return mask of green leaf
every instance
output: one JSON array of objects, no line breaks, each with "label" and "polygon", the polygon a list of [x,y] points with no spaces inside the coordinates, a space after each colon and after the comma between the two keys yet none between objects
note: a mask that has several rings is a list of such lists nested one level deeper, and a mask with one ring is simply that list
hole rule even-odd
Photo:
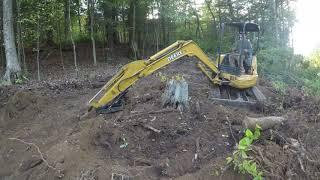
[{"label": "green leaf", "polygon": [[241,157],[244,159],[248,158],[248,157],[245,151],[241,151]]},{"label": "green leaf", "polygon": [[245,133],[246,137],[250,137],[249,138],[253,137],[253,134],[251,130],[249,129],[247,129]]},{"label": "green leaf", "polygon": [[233,158],[231,157],[227,157],[226,160],[227,160],[227,164],[230,164],[233,160]]},{"label": "green leaf", "polygon": [[262,130],[261,126],[258,124],[256,124],[256,129]]},{"label": "green leaf", "polygon": [[260,134],[260,129],[256,129],[253,136],[253,139],[256,140],[260,137],[261,133]]}]

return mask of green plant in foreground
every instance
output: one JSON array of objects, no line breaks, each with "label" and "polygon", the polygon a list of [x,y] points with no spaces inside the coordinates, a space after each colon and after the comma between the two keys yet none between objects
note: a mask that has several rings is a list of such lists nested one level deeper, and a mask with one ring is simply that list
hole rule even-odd
[{"label": "green plant in foreground", "polygon": [[254,180],[261,180],[264,178],[262,177],[263,173],[262,172],[258,170],[256,162],[254,162],[253,158],[249,157],[247,153],[247,152],[251,150],[251,145],[255,139],[256,141],[260,136],[261,127],[257,125],[254,132],[248,129],[245,131],[245,135],[239,142],[237,149],[233,152],[233,156],[227,158],[227,162],[228,164],[232,163],[234,166],[235,171],[237,169],[240,173],[245,174],[249,174],[253,176]]}]

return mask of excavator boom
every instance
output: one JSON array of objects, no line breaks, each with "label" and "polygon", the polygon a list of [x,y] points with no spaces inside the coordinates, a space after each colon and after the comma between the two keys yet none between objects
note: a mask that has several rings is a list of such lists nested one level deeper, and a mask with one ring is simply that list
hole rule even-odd
[{"label": "excavator boom", "polygon": [[[178,41],[157,53],[146,60],[139,60],[129,63],[121,68],[121,70],[105,85],[103,87],[89,102],[89,106],[97,109],[103,107],[107,105],[111,105],[121,97],[126,90],[130,87],[137,81],[142,78],[151,74],[156,71],[177,60],[183,57],[188,56],[194,56],[201,62],[198,66],[213,83],[217,85],[224,85],[228,84],[237,88],[249,88],[255,86],[257,76],[248,76],[252,83],[243,83],[246,85],[238,85],[240,83],[232,84],[233,81],[239,81],[239,79],[235,76],[221,72],[219,70],[217,66],[201,49],[196,43],[191,40],[189,41]],[[224,74],[223,78],[219,77]]]}]

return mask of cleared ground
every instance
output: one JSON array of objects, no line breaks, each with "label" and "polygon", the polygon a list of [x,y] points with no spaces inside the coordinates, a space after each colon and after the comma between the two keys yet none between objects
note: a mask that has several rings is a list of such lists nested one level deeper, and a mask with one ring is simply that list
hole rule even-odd
[{"label": "cleared ground", "polygon": [[[258,117],[274,115],[287,117],[287,121],[280,127],[274,130],[277,134],[272,134],[268,131],[262,132],[263,136],[253,145],[258,149],[251,154],[259,163],[264,172],[264,176],[270,179],[316,179],[319,175],[320,162],[318,161],[320,153],[320,122],[320,101],[313,97],[308,97],[297,91],[291,89],[283,96],[279,94],[265,81],[260,81],[260,88],[269,99],[269,103],[262,109],[249,109],[224,106],[212,103],[208,98],[211,91],[211,85],[207,79],[197,68],[194,60],[188,59],[184,61],[179,61],[160,71],[168,77],[178,74],[183,75],[189,84],[190,110],[182,114],[174,109],[162,109],[161,104],[161,96],[164,91],[165,83],[160,81],[160,77],[155,74],[143,79],[131,88],[126,96],[126,103],[124,111],[106,115],[99,115],[91,114],[84,118],[80,118],[86,113],[88,100],[107,82],[120,66],[116,66],[109,64],[101,64],[99,68],[81,67],[79,75],[71,71],[62,75],[57,72],[50,73],[44,82],[39,83],[31,81],[27,85],[0,88],[0,179],[111,179],[113,174],[115,180],[121,176],[133,179],[248,179],[248,177],[239,175],[227,166],[225,158],[231,155],[236,143],[230,132],[234,133],[236,142],[243,136],[241,123],[245,116]],[[288,138],[293,138],[299,141],[305,149],[306,156],[301,156],[288,147]],[[196,146],[199,142],[199,158],[195,160]],[[17,138],[32,144],[27,144],[15,139],[8,138]],[[44,156],[45,162],[41,159],[40,152]],[[196,107],[196,103],[200,105],[200,109]],[[153,128],[161,132],[154,131]],[[231,131],[229,126],[231,122]]]}]

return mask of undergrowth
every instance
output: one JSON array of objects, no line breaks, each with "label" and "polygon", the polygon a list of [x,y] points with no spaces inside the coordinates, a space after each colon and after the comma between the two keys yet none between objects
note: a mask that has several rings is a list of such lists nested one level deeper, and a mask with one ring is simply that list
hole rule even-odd
[{"label": "undergrowth", "polygon": [[254,180],[261,180],[263,179],[263,175],[262,171],[260,171],[258,166],[254,159],[248,155],[248,152],[251,151],[251,147],[252,143],[260,137],[260,135],[261,127],[257,125],[254,132],[248,129],[245,132],[245,136],[240,140],[238,145],[237,150],[234,151],[232,156],[231,157],[227,157],[227,163],[233,165],[234,169],[243,174],[248,174],[252,176]]}]

